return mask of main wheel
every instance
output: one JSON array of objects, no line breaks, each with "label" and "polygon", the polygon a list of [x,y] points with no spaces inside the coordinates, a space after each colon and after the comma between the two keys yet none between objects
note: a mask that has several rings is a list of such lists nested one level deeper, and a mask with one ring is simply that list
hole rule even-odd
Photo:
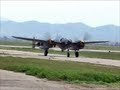
[{"label": "main wheel", "polygon": [[75,57],[79,57],[79,52],[75,52]]},{"label": "main wheel", "polygon": [[44,56],[47,56],[48,52],[48,50],[45,50],[44,52]]},{"label": "main wheel", "polygon": [[67,53],[67,57],[70,57],[70,53],[68,51]]}]

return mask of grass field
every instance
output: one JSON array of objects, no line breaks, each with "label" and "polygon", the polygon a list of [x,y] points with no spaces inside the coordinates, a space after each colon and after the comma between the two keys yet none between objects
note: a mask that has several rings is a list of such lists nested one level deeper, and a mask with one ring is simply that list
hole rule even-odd
[{"label": "grass field", "polygon": [[87,49],[100,50],[116,50],[120,51],[120,46],[112,46],[100,45],[87,45],[86,44],[85,49]]},{"label": "grass field", "polygon": [[120,86],[120,67],[115,67],[109,66],[99,65],[84,63],[77,62],[65,61],[55,61],[40,59],[25,58],[11,57],[1,57],[0,55],[0,69],[2,69],[14,71],[21,72],[31,75],[41,78],[47,78],[48,80],[63,81],[71,83],[75,83],[79,84],[81,83],[94,84],[98,84],[114,86]]},{"label": "grass field", "polygon": [[[107,52],[95,52],[85,51],[81,51],[79,52],[80,56],[94,58],[100,58],[107,59],[120,60],[120,53],[118,52],[109,52],[111,53]],[[5,47],[0,47],[0,49],[4,49],[13,50],[25,51],[34,52],[38,52],[39,54],[39,52],[43,53],[44,51],[42,49],[38,49],[26,48],[21,48],[13,47],[9,47],[3,48]],[[66,55],[66,51],[64,52],[52,50],[49,50],[49,53],[52,54],[59,54]],[[74,53],[75,52],[70,52],[72,57],[73,57]]]},{"label": "grass field", "polygon": [[31,46],[33,44],[30,42],[28,42],[16,40],[0,40],[0,45],[9,45],[22,46]]}]

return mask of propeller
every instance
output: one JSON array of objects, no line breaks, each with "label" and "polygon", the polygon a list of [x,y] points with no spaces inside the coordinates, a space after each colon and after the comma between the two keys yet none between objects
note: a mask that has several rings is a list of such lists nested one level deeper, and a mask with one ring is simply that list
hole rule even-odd
[{"label": "propeller", "polygon": [[45,32],[47,33],[44,33],[44,40],[49,41],[47,42],[55,47],[56,46],[54,40],[51,39],[51,36],[49,32]]},{"label": "propeller", "polygon": [[89,40],[91,37],[89,33],[85,32],[83,38],[84,39],[80,41],[80,45],[84,47],[85,45],[85,41]]},{"label": "propeller", "polygon": [[54,40],[58,42],[60,42],[60,40],[64,37],[62,36],[58,34],[57,34]]},{"label": "propeller", "polygon": [[50,40],[51,38],[51,36],[49,32],[45,32],[47,33],[44,33],[43,38],[45,40]]},{"label": "propeller", "polygon": [[83,41],[86,41],[90,39],[91,37],[91,35],[87,32],[85,32],[83,37]]}]

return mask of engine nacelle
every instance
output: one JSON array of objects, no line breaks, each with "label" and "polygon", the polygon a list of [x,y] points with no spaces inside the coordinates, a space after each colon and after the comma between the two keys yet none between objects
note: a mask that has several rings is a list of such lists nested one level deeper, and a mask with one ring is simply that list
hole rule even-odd
[{"label": "engine nacelle", "polygon": [[48,41],[48,45],[49,44],[54,47],[56,47],[56,44],[53,40],[49,39]]},{"label": "engine nacelle", "polygon": [[80,47],[80,49],[84,48],[85,44],[84,41],[80,41],[80,45],[79,43]]}]

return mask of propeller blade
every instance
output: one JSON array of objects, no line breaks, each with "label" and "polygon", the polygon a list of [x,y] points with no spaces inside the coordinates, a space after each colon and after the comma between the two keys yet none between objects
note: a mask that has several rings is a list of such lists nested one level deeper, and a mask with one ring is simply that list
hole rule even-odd
[{"label": "propeller blade", "polygon": [[85,32],[83,38],[84,41],[90,40],[91,37],[89,33]]},{"label": "propeller blade", "polygon": [[45,40],[50,40],[51,38],[51,36],[49,32],[44,33],[44,37],[43,35],[44,39]]}]

